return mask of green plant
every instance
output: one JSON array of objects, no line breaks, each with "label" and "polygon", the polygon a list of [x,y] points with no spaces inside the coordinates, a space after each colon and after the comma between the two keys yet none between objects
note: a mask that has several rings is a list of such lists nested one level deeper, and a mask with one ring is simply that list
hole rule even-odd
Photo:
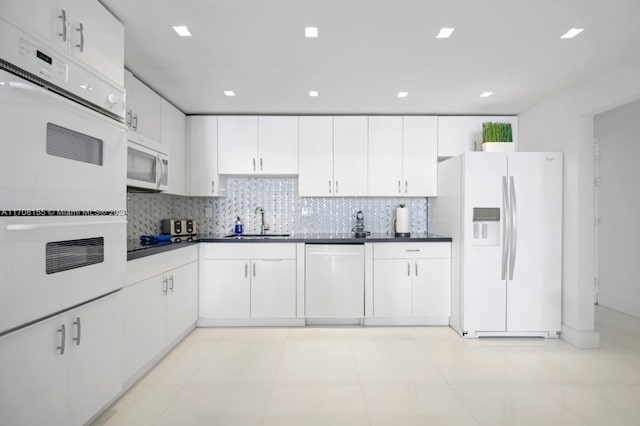
[{"label": "green plant", "polygon": [[489,122],[483,122],[483,142],[513,142],[511,123]]}]

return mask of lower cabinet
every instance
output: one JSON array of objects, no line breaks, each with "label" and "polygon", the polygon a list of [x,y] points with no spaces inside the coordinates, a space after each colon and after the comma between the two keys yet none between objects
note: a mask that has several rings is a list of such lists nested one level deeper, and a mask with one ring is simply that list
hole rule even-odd
[{"label": "lower cabinet", "polygon": [[120,363],[120,293],[115,293],[49,319],[40,322],[0,338],[0,421],[1,425],[82,425],[120,393],[122,385]]},{"label": "lower cabinet", "polygon": [[433,318],[433,324],[448,323],[448,318],[450,314],[450,243],[377,243],[373,248],[373,318]]},{"label": "lower cabinet", "polygon": [[200,318],[211,319],[287,319],[296,318],[297,273],[296,250],[295,244],[279,243],[275,244],[261,243],[254,244],[244,243],[231,243],[227,244],[205,244],[201,254],[200,299]]},{"label": "lower cabinet", "polygon": [[[137,280],[123,289],[122,318],[122,366],[123,378],[125,382],[133,377],[177,338],[193,326],[197,319],[198,285],[197,246],[192,246],[147,257],[128,263],[128,280]],[[149,278],[138,280],[146,275],[153,275]]]}]

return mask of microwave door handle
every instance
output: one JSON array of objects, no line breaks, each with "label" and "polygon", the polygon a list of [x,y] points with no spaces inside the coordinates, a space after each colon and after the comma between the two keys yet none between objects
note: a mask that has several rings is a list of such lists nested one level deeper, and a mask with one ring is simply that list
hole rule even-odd
[{"label": "microwave door handle", "polygon": [[163,165],[159,155],[156,155],[156,162],[158,163],[159,167],[156,168],[156,185],[158,189],[160,188],[163,171]]},{"label": "microwave door handle", "polygon": [[59,223],[37,224],[10,224],[6,226],[7,231],[27,231],[43,229],[62,228],[70,227],[87,226],[117,225],[127,224],[126,220],[122,221],[108,221],[110,222],[102,221],[81,222],[77,223]]}]

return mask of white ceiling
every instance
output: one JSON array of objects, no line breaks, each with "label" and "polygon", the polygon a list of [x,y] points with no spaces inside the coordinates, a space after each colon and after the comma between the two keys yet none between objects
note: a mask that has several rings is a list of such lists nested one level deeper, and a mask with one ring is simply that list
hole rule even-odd
[{"label": "white ceiling", "polygon": [[[518,113],[539,100],[576,81],[640,56],[640,0],[237,0],[100,0],[124,23],[126,30],[125,65],[142,80],[187,113],[393,113],[503,114]],[[573,40],[561,40],[560,36],[572,27],[586,29]],[[177,37],[172,25],[187,25],[193,35],[189,38]],[[319,39],[305,39],[303,29],[308,26],[319,26]],[[456,27],[451,39],[436,39],[439,28]],[[494,91],[493,97],[479,98],[482,91]],[[235,90],[236,97],[225,97],[223,90]],[[319,98],[308,97],[309,90],[319,90]],[[409,91],[408,98],[397,98],[398,91]]]}]

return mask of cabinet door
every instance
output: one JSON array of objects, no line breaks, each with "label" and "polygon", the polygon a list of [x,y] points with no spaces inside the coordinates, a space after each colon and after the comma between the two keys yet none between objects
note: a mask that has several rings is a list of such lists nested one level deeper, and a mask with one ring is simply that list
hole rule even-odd
[{"label": "cabinet door", "polygon": [[324,116],[301,116],[299,120],[299,196],[333,196],[333,118]]},{"label": "cabinet door", "polygon": [[166,193],[178,195],[186,195],[185,174],[185,157],[186,145],[185,141],[186,133],[186,120],[184,114],[164,99],[161,99],[161,125],[160,142],[169,147],[170,157],[169,185]]},{"label": "cabinet door", "polygon": [[253,174],[259,172],[258,143],[258,116],[219,116],[218,119],[218,170],[220,174]]},{"label": "cabinet door", "polygon": [[122,384],[121,369],[121,337],[120,294],[116,293],[91,303],[69,313],[67,323],[69,327],[67,337],[68,350],[67,363],[68,397],[68,415],[67,424],[74,425],[83,424],[120,392]]},{"label": "cabinet door", "polygon": [[167,323],[167,343],[172,341],[189,327],[197,320],[198,312],[198,267],[197,262],[193,262],[175,269],[167,273],[169,280],[169,288],[166,307]]},{"label": "cabinet door", "polygon": [[450,117],[438,117],[438,157],[448,157],[455,156],[467,151],[481,150],[482,137],[478,119],[476,116],[455,116]]},{"label": "cabinet door", "polygon": [[29,33],[48,43],[64,53],[68,53],[69,39],[71,28],[68,28],[65,38],[63,15],[68,20],[70,16],[69,4],[69,0],[48,0],[44,2],[41,0],[2,0],[0,3],[0,15]]},{"label": "cabinet door", "polygon": [[189,195],[194,196],[214,196],[221,195],[221,187],[217,170],[217,148],[218,144],[217,133],[217,124],[218,117],[214,116],[192,116],[188,118],[188,141],[187,170],[189,186],[188,191]]},{"label": "cabinet door", "polygon": [[298,174],[298,117],[294,116],[261,116],[259,119],[259,150],[258,165],[259,173],[266,174],[293,175]]},{"label": "cabinet door", "polygon": [[130,129],[140,135],[157,142],[161,139],[160,138],[161,97],[134,76],[126,76],[125,80],[126,96],[126,105],[127,115],[130,111],[131,117],[127,116],[127,121],[130,122]]},{"label": "cabinet door", "polygon": [[437,132],[438,126],[437,117],[417,116],[405,116],[403,120],[403,195],[424,197],[437,195]]},{"label": "cabinet door", "polygon": [[201,318],[250,318],[250,260],[205,260],[203,265],[204,271],[203,276],[208,277],[206,282],[200,281],[199,314]]},{"label": "cabinet door", "polygon": [[67,407],[66,351],[71,343],[69,335],[70,329],[66,329],[67,336],[65,354],[61,356],[59,348],[62,339],[61,326],[65,323],[65,315],[60,315],[0,338],[0,410],[0,425],[60,425],[67,424],[66,413]]},{"label": "cabinet door", "polygon": [[401,196],[402,186],[402,117],[396,116],[369,116],[368,172],[368,196]]},{"label": "cabinet door", "polygon": [[367,170],[368,116],[335,116],[334,121],[333,156],[335,196],[367,196]]},{"label": "cabinet door", "polygon": [[75,57],[110,79],[118,85],[123,85],[124,57],[124,26],[105,8],[96,0],[69,0],[71,14],[69,32],[71,36],[71,51]]},{"label": "cabinet door", "polygon": [[413,317],[449,317],[450,313],[450,259],[414,259],[413,272],[414,276],[413,283]]},{"label": "cabinet door", "polygon": [[124,288],[122,294],[122,377],[124,381],[128,379],[162,350],[166,341],[166,328],[165,324],[166,312],[166,302],[164,276],[156,276]]},{"label": "cabinet door", "polygon": [[251,287],[251,318],[295,318],[296,314],[296,261],[292,259],[269,259],[267,260],[253,260],[251,266],[252,270]]},{"label": "cabinet door", "polygon": [[407,318],[412,316],[412,263],[411,259],[378,259],[374,261],[374,271],[373,275],[374,279],[373,289],[374,295],[374,309],[373,313],[374,317],[378,317]]}]

